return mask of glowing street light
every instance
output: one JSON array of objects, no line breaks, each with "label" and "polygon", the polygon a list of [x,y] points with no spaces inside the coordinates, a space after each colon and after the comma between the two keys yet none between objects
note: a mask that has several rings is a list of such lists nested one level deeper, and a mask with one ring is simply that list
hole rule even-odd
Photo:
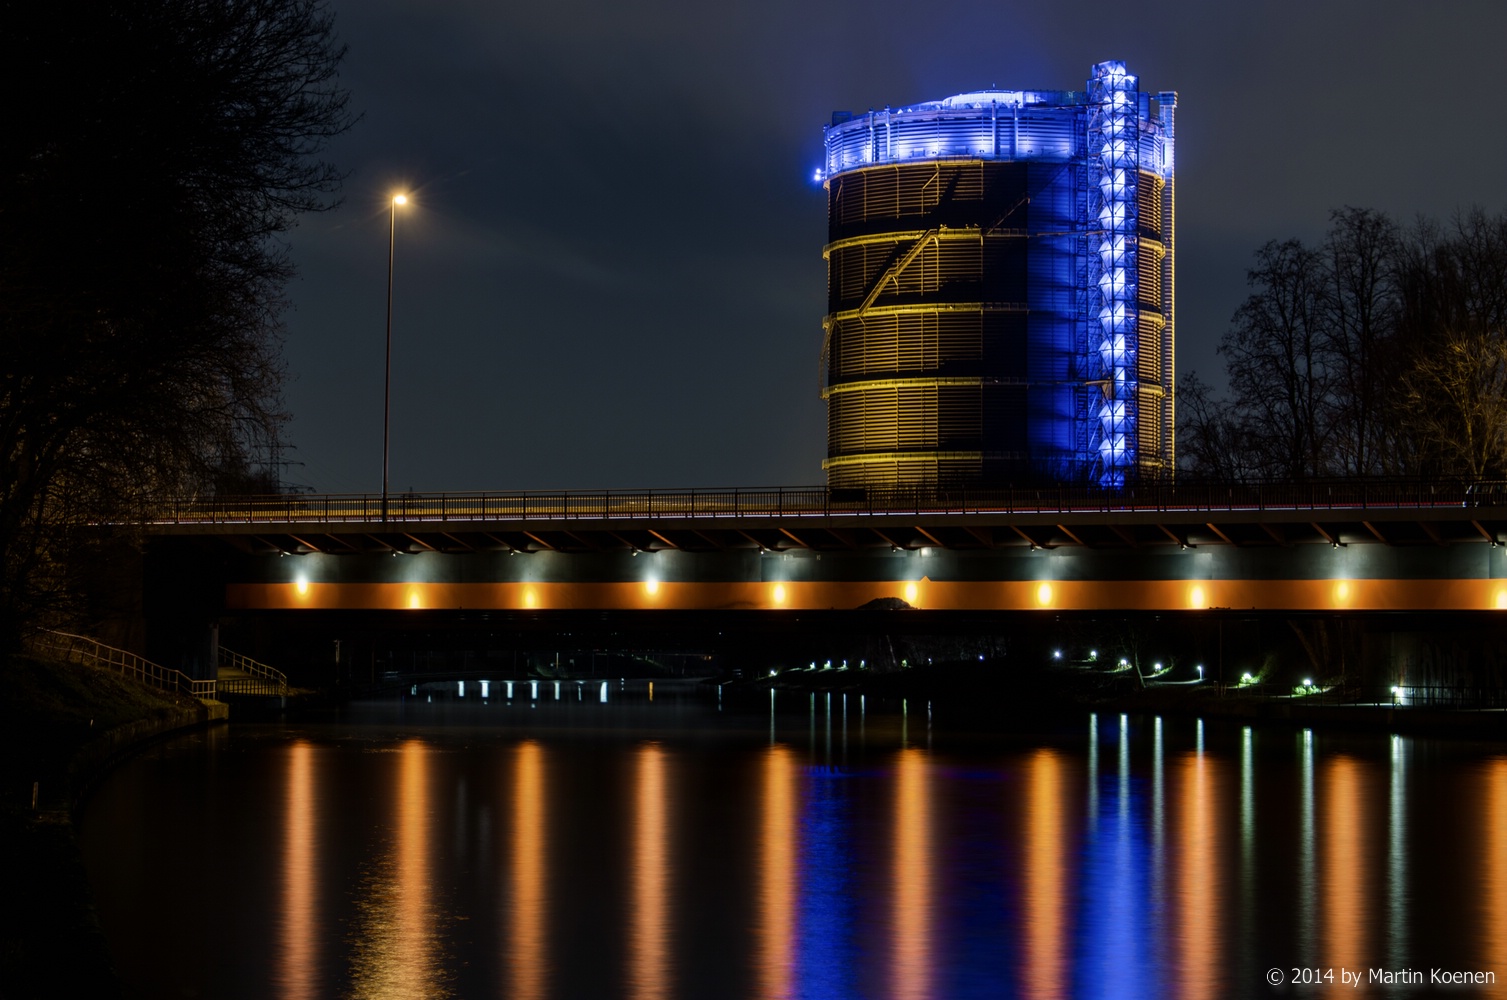
[{"label": "glowing street light", "polygon": [[385,523],[388,519],[390,395],[391,369],[391,333],[393,277],[395,254],[395,220],[397,207],[407,204],[408,199],[405,193],[396,193],[389,204],[390,214],[389,265],[388,275],[385,350],[383,454],[381,519]]}]

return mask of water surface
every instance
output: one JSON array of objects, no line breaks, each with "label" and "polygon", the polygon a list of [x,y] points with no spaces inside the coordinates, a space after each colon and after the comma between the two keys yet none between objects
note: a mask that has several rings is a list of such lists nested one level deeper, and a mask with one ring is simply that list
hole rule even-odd
[{"label": "water surface", "polygon": [[[855,696],[782,694],[736,712],[705,701],[565,689],[558,703],[547,681],[509,701],[359,706],[338,724],[228,727],[159,745],[115,770],[85,807],[80,833],[103,922],[121,974],[137,997],[371,998],[1196,997],[1418,993],[1371,983],[1371,969],[1507,973],[1507,748],[1099,714],[1042,737],[949,733],[919,704],[883,711]],[[1340,984],[1345,971],[1362,975],[1359,989]]]}]

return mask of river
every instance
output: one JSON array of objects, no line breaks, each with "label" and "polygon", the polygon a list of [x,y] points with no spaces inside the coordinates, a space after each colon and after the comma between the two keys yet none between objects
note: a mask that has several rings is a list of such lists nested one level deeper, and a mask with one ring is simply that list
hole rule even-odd
[{"label": "river", "polygon": [[354,705],[337,721],[297,725],[233,725],[160,743],[113,770],[83,807],[79,833],[103,926],[132,998],[768,998],[1166,997],[1418,995],[1441,973],[1496,981],[1454,986],[1470,996],[1507,993],[1507,746],[1099,714],[1033,736],[950,732],[924,704],[877,706],[857,695],[777,693],[733,709],[712,698],[586,686],[518,683],[509,701],[499,684],[489,698]]}]

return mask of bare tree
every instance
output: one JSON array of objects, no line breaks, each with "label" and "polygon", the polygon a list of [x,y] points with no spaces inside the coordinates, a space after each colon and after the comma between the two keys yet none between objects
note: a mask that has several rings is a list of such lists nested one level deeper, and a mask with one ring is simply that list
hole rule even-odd
[{"label": "bare tree", "polygon": [[1253,293],[1237,311],[1218,351],[1225,356],[1237,422],[1252,428],[1246,442],[1254,451],[1248,464],[1268,478],[1296,478],[1323,474],[1331,470],[1328,411],[1332,406],[1328,340],[1320,330],[1321,263],[1317,254],[1296,240],[1266,243],[1256,254],[1256,264],[1247,274]]},{"label": "bare tree", "polygon": [[1398,315],[1397,265],[1399,248],[1397,226],[1382,213],[1348,207],[1331,213],[1331,226],[1321,250],[1323,273],[1319,320],[1326,342],[1326,360],[1331,370],[1334,403],[1332,439],[1333,471],[1340,474],[1365,475],[1402,471],[1394,466],[1394,453],[1385,445],[1390,378],[1386,377]]},{"label": "bare tree", "polygon": [[1224,478],[1297,478],[1330,475],[1499,475],[1507,471],[1501,452],[1500,414],[1507,412],[1501,345],[1507,341],[1507,214],[1492,217],[1477,209],[1460,215],[1447,227],[1425,220],[1403,232],[1381,213],[1347,207],[1331,214],[1331,229],[1316,252],[1295,240],[1269,243],[1259,250],[1249,276],[1253,292],[1236,313],[1219,350],[1226,360],[1230,399],[1220,401],[1200,381],[1180,391],[1180,462],[1187,472]]},{"label": "bare tree", "polygon": [[1507,342],[1502,336],[1479,333],[1448,333],[1441,344],[1419,354],[1402,379],[1410,423],[1424,449],[1439,470],[1478,479],[1507,475]]},{"label": "bare tree", "polygon": [[1447,227],[1422,219],[1401,242],[1398,269],[1399,295],[1396,356],[1403,391],[1392,425],[1395,452],[1406,457],[1417,474],[1502,475],[1507,466],[1503,459],[1500,422],[1507,407],[1507,383],[1503,382],[1502,359],[1507,337],[1507,214],[1491,217],[1478,209],[1457,215]]},{"label": "bare tree", "polygon": [[1261,470],[1251,464],[1256,452],[1247,441],[1249,430],[1239,421],[1235,407],[1214,397],[1211,387],[1193,370],[1178,378],[1177,389],[1178,439],[1181,443],[1178,456],[1181,468],[1197,476],[1225,481],[1236,481],[1260,477]]},{"label": "bare tree", "polygon": [[0,149],[0,445],[0,642],[9,642],[53,595],[61,576],[52,570],[76,521],[122,513],[156,491],[212,489],[216,478],[247,467],[252,440],[275,440],[281,419],[279,317],[290,262],[274,237],[290,227],[298,214],[330,207],[340,174],[317,156],[324,144],[352,123],[336,73],[344,51],[335,41],[332,18],[319,0],[93,0],[67,5],[0,0],[0,68],[13,101]]}]

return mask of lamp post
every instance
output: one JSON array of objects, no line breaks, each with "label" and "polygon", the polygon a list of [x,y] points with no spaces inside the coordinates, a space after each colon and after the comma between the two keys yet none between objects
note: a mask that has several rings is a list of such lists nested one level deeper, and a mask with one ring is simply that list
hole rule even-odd
[{"label": "lamp post", "polygon": [[386,318],[383,439],[383,461],[381,519],[384,523],[388,520],[389,464],[390,386],[391,380],[391,335],[393,275],[395,254],[395,225],[396,207],[407,204],[407,195],[400,193],[393,196],[390,202],[390,228]]}]

